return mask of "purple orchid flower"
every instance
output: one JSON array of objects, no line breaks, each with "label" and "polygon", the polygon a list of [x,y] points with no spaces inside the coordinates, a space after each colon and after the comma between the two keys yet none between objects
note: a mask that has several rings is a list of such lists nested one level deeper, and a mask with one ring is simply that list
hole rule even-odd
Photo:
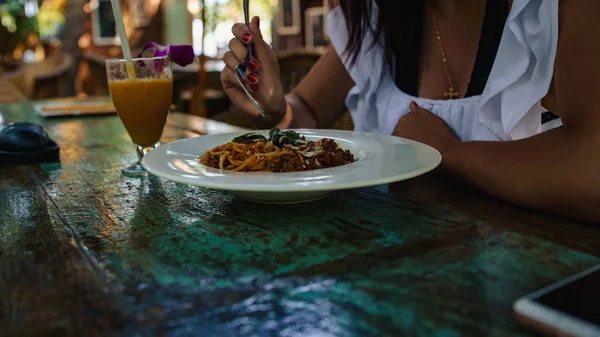
[{"label": "purple orchid flower", "polygon": [[162,46],[154,42],[149,42],[139,54],[138,57],[152,57],[169,56],[172,61],[181,66],[186,66],[192,63],[196,57],[194,53],[193,47],[190,45],[172,45]]}]

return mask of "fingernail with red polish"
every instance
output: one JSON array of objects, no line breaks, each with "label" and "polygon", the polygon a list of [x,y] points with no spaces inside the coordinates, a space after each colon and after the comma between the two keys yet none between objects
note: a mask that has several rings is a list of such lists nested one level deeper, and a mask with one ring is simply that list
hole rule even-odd
[{"label": "fingernail with red polish", "polygon": [[417,102],[411,101],[410,105],[410,109],[412,110],[417,109],[420,107],[415,103]]},{"label": "fingernail with red polish", "polygon": [[250,38],[250,34],[249,33],[245,33],[247,34],[244,34],[242,38],[244,42],[248,42]]},{"label": "fingernail with red polish", "polygon": [[259,78],[258,77],[256,74],[252,73],[247,76],[247,79],[250,84],[255,84],[257,83]]},{"label": "fingernail with red polish", "polygon": [[254,84],[250,86],[250,89],[255,92],[258,92],[260,88],[259,87],[257,84]]},{"label": "fingernail with red polish", "polygon": [[257,62],[255,60],[251,60],[249,63],[249,66],[250,70],[255,71],[257,70],[259,66]]}]

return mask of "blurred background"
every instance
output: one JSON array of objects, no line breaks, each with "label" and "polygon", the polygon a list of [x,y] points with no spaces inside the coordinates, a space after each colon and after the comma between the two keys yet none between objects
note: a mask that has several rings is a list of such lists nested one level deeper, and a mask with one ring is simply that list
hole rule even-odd
[{"label": "blurred background", "polygon": [[[107,96],[108,92],[104,63],[106,59],[121,56],[120,42],[117,36],[110,0],[0,0],[0,101],[33,100],[75,96]],[[185,68],[176,67],[175,71],[174,108],[180,111],[218,119],[231,118],[232,108],[221,89],[219,75],[224,65],[221,59],[232,36],[231,27],[233,23],[243,21],[242,0],[120,0],[129,42],[134,53],[150,41],[166,44],[192,44],[198,57],[195,63]],[[263,34],[278,55],[282,68],[282,80],[289,91],[297,84],[323,52],[328,43],[325,24],[325,18],[329,11],[328,0],[250,0],[251,16],[260,15]],[[244,123],[228,120],[236,124]]]}]

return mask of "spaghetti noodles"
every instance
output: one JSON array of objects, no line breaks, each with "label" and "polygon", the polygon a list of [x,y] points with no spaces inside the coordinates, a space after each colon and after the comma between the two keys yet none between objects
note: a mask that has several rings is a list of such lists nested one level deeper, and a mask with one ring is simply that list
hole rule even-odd
[{"label": "spaghetti noodles", "polygon": [[237,172],[256,172],[260,171],[281,172],[294,172],[312,170],[338,166],[354,162],[354,156],[350,151],[341,149],[333,139],[326,138],[316,141],[308,141],[294,133],[283,133],[278,130],[272,133],[269,139],[251,133],[242,138],[238,137],[231,142],[212,148],[200,157],[200,163],[209,167]]}]

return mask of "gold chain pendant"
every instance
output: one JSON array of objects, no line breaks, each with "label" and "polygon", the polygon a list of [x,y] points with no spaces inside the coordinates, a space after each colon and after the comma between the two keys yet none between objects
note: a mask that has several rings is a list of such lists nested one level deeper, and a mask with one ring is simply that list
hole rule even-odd
[{"label": "gold chain pendant", "polygon": [[444,97],[449,100],[451,100],[459,98],[459,92],[455,90],[454,83],[452,79],[450,68],[447,59],[445,50],[437,21],[437,20],[434,14],[433,18],[436,31],[436,37],[440,48],[443,64],[448,77],[449,88],[447,92],[444,93]]},{"label": "gold chain pendant", "polygon": [[455,99],[459,97],[459,93],[456,91],[455,90],[453,86],[450,86],[447,92],[444,93],[444,96],[445,98],[450,100]]}]

